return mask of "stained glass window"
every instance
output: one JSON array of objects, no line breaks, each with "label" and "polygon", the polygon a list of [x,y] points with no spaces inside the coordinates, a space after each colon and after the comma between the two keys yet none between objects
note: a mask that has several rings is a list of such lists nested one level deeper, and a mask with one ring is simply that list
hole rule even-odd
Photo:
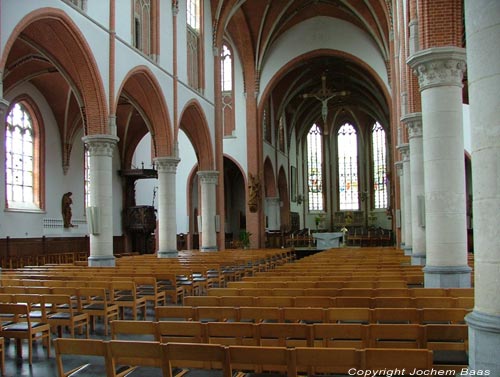
[{"label": "stained glass window", "polygon": [[187,0],[187,22],[189,26],[193,29],[197,31],[200,29],[200,1],[198,0]]},{"label": "stained glass window", "polygon": [[308,176],[308,206],[310,211],[323,211],[324,209],[323,191],[322,162],[323,157],[322,152],[323,148],[322,143],[322,133],[320,128],[315,123],[309,131],[307,138],[307,158],[308,164],[307,168]]},{"label": "stained glass window", "polygon": [[337,137],[338,147],[338,161],[339,195],[339,206],[340,210],[359,210],[359,198],[358,194],[359,190],[357,134],[355,128],[350,124],[347,123],[340,127]]},{"label": "stained glass window", "polygon": [[386,139],[385,132],[382,126],[378,122],[374,124],[372,131],[373,174],[373,182],[374,208],[387,208],[387,181],[386,158]]},{"label": "stained glass window", "polygon": [[200,76],[201,68],[201,45],[200,0],[187,0],[187,33],[186,37],[187,41],[187,68],[188,82],[189,86],[196,90],[201,90],[201,80]]},{"label": "stained glass window", "polygon": [[35,207],[34,172],[34,133],[31,116],[25,107],[21,103],[16,103],[6,118],[6,137],[5,141],[6,155],[5,163],[6,181],[6,192],[7,206],[11,208],[22,208]]},{"label": "stained glass window", "polygon": [[147,55],[151,54],[151,7],[150,0],[134,0],[134,47],[140,50]]}]

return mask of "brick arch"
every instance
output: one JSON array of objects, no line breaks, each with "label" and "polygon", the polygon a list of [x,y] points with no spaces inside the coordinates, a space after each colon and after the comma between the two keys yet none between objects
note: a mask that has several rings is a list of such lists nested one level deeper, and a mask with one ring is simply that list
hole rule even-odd
[{"label": "brick arch", "polygon": [[200,171],[209,170],[213,170],[215,167],[215,163],[212,143],[210,133],[208,127],[208,123],[199,103],[195,100],[192,100],[186,104],[181,114],[180,121],[180,129],[183,130],[186,135],[193,145],[197,158]]},{"label": "brick arch", "polygon": [[[63,10],[48,7],[39,9],[26,15],[13,30],[5,46],[0,62],[0,70],[5,71],[8,56],[14,44],[21,34],[37,46],[41,47],[52,62],[58,67],[64,70],[63,74],[79,99],[82,114],[85,120],[84,134],[108,134],[108,112],[103,82],[97,64],[90,48],[82,33],[68,15]],[[48,34],[51,38],[47,39]]]},{"label": "brick arch", "polygon": [[[171,156],[173,153],[173,147],[171,125],[168,107],[165,101],[163,93],[158,81],[150,69],[145,66],[137,66],[127,73],[119,89],[114,106],[114,112],[116,113],[119,100],[121,94],[126,93],[129,98],[133,100],[134,104],[140,107],[141,112],[146,118],[148,129],[151,134],[154,153],[155,157],[160,157]],[[136,148],[125,148],[132,150]]]},{"label": "brick arch", "polygon": [[276,185],[276,181],[272,164],[269,158],[270,157],[267,157],[264,162],[264,178],[265,196],[268,197],[276,197],[277,195]]}]

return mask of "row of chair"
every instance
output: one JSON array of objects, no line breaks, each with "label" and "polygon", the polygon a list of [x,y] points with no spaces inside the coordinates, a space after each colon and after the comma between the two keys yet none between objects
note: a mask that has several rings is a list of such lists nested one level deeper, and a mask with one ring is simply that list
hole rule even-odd
[{"label": "row of chair", "polygon": [[281,323],[292,322],[315,323],[335,323],[339,322],[354,323],[402,323],[425,324],[439,323],[446,324],[465,324],[464,318],[470,311],[469,309],[453,308],[378,308],[374,309],[366,308],[348,308],[344,307],[336,308],[306,307],[256,307],[208,306],[163,306],[155,308],[155,317],[157,321],[182,320],[186,321],[219,322],[276,322]]},{"label": "row of chair", "polygon": [[212,288],[208,290],[207,295],[212,296],[330,296],[335,297],[339,296],[360,297],[460,297],[474,297],[474,288],[418,288],[396,287],[370,287],[368,283],[364,288],[362,284],[355,284],[345,287],[337,287],[333,283],[331,287],[326,284],[315,287],[300,286],[292,287],[238,287],[228,286],[228,288]]},{"label": "row of chair", "polygon": [[391,297],[361,297],[341,296],[333,297],[326,295],[320,296],[189,296],[184,298],[184,305],[201,306],[253,306],[294,307],[350,307],[377,308],[381,307],[402,308],[473,308],[474,304],[474,297],[399,297],[395,296]]},{"label": "row of chair", "polygon": [[161,370],[164,377],[171,377],[181,368],[185,370],[220,370],[224,377],[238,376],[238,372],[278,372],[291,377],[305,374],[312,375],[316,373],[353,373],[381,368],[400,372],[406,369],[410,371],[428,371],[432,369],[432,351],[421,349],[368,349],[358,350],[351,348],[306,348],[266,347],[186,343],[163,343],[151,341],[125,341],[113,340],[109,341],[77,339],[55,339],[56,359],[59,377],[66,377],[77,370],[88,367],[88,363],[69,370],[65,368],[65,356],[70,355],[101,356],[101,375],[114,376],[123,376],[138,368],[156,368]]}]

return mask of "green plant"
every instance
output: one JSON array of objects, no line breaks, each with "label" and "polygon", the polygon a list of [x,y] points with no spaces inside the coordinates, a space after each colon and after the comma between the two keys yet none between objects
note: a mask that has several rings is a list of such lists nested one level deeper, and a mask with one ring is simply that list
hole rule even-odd
[{"label": "green plant", "polygon": [[245,230],[241,230],[243,231],[240,231],[239,239],[241,243],[244,248],[248,248],[250,245],[250,237],[253,234]]}]

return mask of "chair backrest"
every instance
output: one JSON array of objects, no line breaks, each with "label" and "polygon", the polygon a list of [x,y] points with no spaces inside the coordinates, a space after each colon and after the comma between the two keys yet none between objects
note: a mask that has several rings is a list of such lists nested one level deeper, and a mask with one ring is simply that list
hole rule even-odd
[{"label": "chair backrest", "polygon": [[368,335],[369,347],[374,348],[382,347],[385,348],[424,348],[424,326],[415,324],[372,324],[368,326]]},{"label": "chair backrest", "polygon": [[132,336],[138,340],[158,341],[157,336],[157,329],[156,322],[150,321],[121,320],[120,320],[111,321],[111,336],[113,340],[117,340],[123,338],[128,340]]},{"label": "chair backrest", "polygon": [[183,320],[187,321],[195,319],[196,313],[192,306],[177,306],[174,305],[170,306],[155,306],[155,315],[156,321],[176,321]]},{"label": "chair backrest", "polygon": [[230,369],[231,374],[238,370],[252,370],[258,373],[270,371],[287,372],[288,368],[288,362],[290,358],[289,354],[291,350],[285,347],[249,346],[228,346]]},{"label": "chair backrest", "polygon": [[234,307],[228,306],[227,307],[221,306],[200,306],[195,309],[196,315],[196,320],[204,322],[220,322],[230,320],[234,321],[238,319],[238,309]]},{"label": "chair backrest", "polygon": [[257,330],[260,346],[282,346],[287,347],[304,346],[302,347],[312,346],[312,330],[310,325],[295,323],[260,323]]},{"label": "chair backrest", "polygon": [[[167,374],[168,364],[166,360],[163,356],[163,348],[160,342],[150,341],[112,340],[107,343],[110,367],[113,372],[116,371],[118,365],[127,365],[131,371],[137,367],[148,367],[161,368],[165,377]],[[120,371],[120,375],[125,375],[124,371]],[[114,376],[117,374],[113,374],[110,376]]]},{"label": "chair backrest", "polygon": [[257,330],[258,325],[252,323],[236,322],[210,322],[206,324],[206,334],[208,343],[231,345],[252,345],[256,346],[259,345]]},{"label": "chair backrest", "polygon": [[222,369],[224,377],[231,377],[230,368],[227,358],[227,353],[225,347],[221,345],[211,344],[187,343],[182,343],[170,342],[163,345],[165,358],[168,364],[167,376],[172,377],[172,367],[189,368],[212,369]]},{"label": "chair backrest", "polygon": [[317,346],[322,347],[363,348],[367,347],[368,343],[368,326],[358,323],[325,323],[323,324],[316,324],[312,325],[312,337],[314,341],[314,345]]},{"label": "chair backrest", "polygon": [[344,348],[306,347],[296,347],[292,353],[293,356],[290,364],[293,369],[288,375],[295,376],[306,372],[310,375],[323,373],[333,374],[341,373],[346,375],[351,371],[361,369],[361,353],[354,348]]},{"label": "chair backrest", "polygon": [[77,355],[88,356],[100,356],[103,358],[101,363],[99,364],[103,374],[112,375],[108,364],[105,359],[107,355],[107,346],[105,341],[98,339],[86,339],[64,338],[55,338],[53,342],[56,355],[56,364],[59,377],[66,377],[79,370],[88,366],[87,360],[81,365],[77,367],[74,366],[74,357],[71,358],[71,369],[66,370],[64,366],[64,355],[73,356]]},{"label": "chair backrest", "polygon": [[425,349],[404,349],[382,348],[375,349],[371,348],[368,348],[362,351],[362,364],[361,369],[367,370],[384,369],[388,370],[395,369],[404,369],[412,371],[415,369],[418,370],[430,370],[433,366],[433,360],[432,351]]},{"label": "chair backrest", "polygon": [[372,310],[372,322],[377,323],[401,323],[401,324],[405,323],[409,324],[412,323],[416,324],[420,323],[420,310],[415,308],[376,308]]},{"label": "chair backrest", "polygon": [[239,310],[240,317],[239,320],[244,321],[258,323],[264,321],[269,321],[280,322],[282,318],[280,308],[276,307],[268,307],[255,306],[251,307],[240,307]]},{"label": "chair backrest", "polygon": [[366,307],[362,308],[354,307],[337,307],[333,308],[327,309],[326,317],[326,321],[334,323],[336,322],[341,323],[362,323],[367,324],[371,322],[371,310]]},{"label": "chair backrest", "polygon": [[205,329],[202,323],[197,321],[160,321],[156,323],[157,338],[162,342],[196,343],[201,343],[206,341]]}]

